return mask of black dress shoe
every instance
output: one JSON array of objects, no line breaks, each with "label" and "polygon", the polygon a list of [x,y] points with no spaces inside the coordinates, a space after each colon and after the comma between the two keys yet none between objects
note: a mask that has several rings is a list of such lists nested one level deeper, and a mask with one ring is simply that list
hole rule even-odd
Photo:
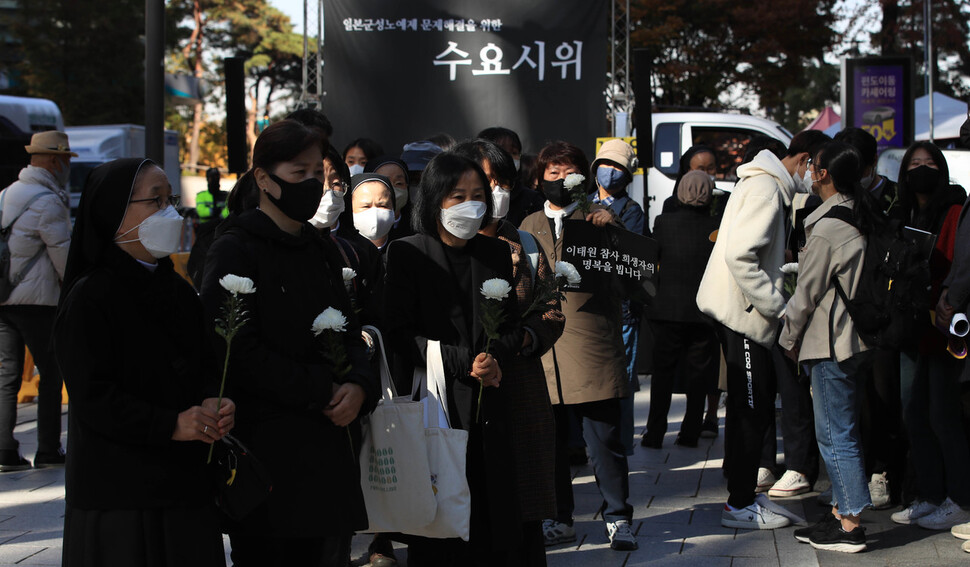
[{"label": "black dress shoe", "polygon": [[2,450],[0,453],[0,472],[11,472],[27,470],[31,468],[31,463],[21,456],[17,450]]},{"label": "black dress shoe", "polygon": [[39,452],[35,455],[34,466],[36,468],[51,468],[64,466],[66,458],[65,453],[62,449],[59,449],[55,452]]},{"label": "black dress shoe", "polygon": [[678,435],[675,441],[676,445],[689,448],[698,448],[698,440],[696,439],[691,440]]},{"label": "black dress shoe", "polygon": [[662,438],[658,439],[648,435],[644,434],[641,438],[640,445],[643,447],[655,449],[662,449]]}]

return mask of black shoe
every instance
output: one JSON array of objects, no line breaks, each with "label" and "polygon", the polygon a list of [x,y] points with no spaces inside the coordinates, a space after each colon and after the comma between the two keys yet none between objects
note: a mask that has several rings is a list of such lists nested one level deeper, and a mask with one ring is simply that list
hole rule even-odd
[{"label": "black shoe", "polygon": [[841,526],[841,522],[830,524],[823,528],[811,534],[809,543],[815,548],[825,550],[837,551],[849,553],[856,553],[866,549],[866,538],[865,533],[862,527],[858,527],[849,532],[845,532]]},{"label": "black shoe", "polygon": [[65,453],[60,447],[56,452],[39,452],[35,455],[34,466],[36,469],[45,468],[64,467],[66,458]]},{"label": "black shoe", "polygon": [[820,530],[827,529],[830,524],[834,524],[841,527],[841,522],[833,515],[828,511],[819,522],[810,526],[794,530],[793,534],[796,540],[803,543],[810,543],[810,538],[813,533]]},{"label": "black shoe", "polygon": [[0,453],[0,472],[11,472],[27,470],[31,468],[31,463],[21,456],[17,450],[2,450]]},{"label": "black shoe", "polygon": [[714,438],[718,437],[719,432],[719,428],[717,419],[705,419],[702,425],[700,436],[702,438]]},{"label": "black shoe", "polygon": [[697,439],[687,439],[679,435],[678,436],[675,441],[676,445],[689,448],[698,448],[698,443]]},{"label": "black shoe", "polygon": [[647,433],[644,433],[641,438],[640,445],[643,447],[655,449],[662,449],[662,438],[658,439],[648,435]]}]

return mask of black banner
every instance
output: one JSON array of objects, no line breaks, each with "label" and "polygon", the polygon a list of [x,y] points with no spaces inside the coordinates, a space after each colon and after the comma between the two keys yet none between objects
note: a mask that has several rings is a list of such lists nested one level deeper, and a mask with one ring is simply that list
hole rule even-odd
[{"label": "black banner", "polygon": [[600,291],[631,289],[630,284],[641,284],[650,296],[656,291],[658,247],[656,240],[612,225],[600,228],[584,220],[565,220],[563,229],[564,237],[561,260],[571,263],[580,273],[582,280],[578,286],[566,290],[594,293]]},{"label": "black banner", "polygon": [[486,127],[503,126],[515,130],[521,136],[525,153],[536,153],[548,140],[565,139],[592,153],[594,138],[607,130],[605,100],[609,5],[606,0],[544,0],[483,2],[479,0],[411,0],[405,3],[382,0],[329,0],[325,1],[324,109],[334,126],[337,147],[361,136],[377,140],[388,154],[399,154],[403,145],[444,131],[459,139],[470,138]]}]

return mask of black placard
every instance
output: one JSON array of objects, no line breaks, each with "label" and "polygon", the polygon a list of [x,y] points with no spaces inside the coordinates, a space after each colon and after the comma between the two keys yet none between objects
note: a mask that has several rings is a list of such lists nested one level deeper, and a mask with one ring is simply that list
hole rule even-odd
[{"label": "black placard", "polygon": [[411,0],[407,2],[389,2],[385,0],[325,0],[324,111],[333,123],[335,140],[342,144],[359,137],[374,138],[388,154],[400,154],[403,145],[443,131],[463,140],[490,126],[505,126],[518,132],[526,152],[536,153],[549,140],[565,139],[591,153],[595,137],[608,130],[603,92],[606,85],[608,3],[604,0],[532,0],[528,2],[483,2],[479,0]]},{"label": "black placard", "polygon": [[[565,220],[563,234],[562,260],[571,263],[580,273],[582,280],[578,286],[566,287],[567,291],[576,291],[593,293],[625,288],[638,284],[642,285],[649,295],[653,295],[656,288],[658,245],[654,239],[611,225],[599,228],[589,222],[581,220]],[[620,287],[614,286],[619,281]]]}]

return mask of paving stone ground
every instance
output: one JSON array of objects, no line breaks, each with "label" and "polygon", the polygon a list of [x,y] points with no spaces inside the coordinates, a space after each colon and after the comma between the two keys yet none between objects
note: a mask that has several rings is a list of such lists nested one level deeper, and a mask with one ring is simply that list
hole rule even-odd
[{"label": "paving stone ground", "polygon": [[[610,550],[602,521],[595,513],[601,501],[590,466],[573,467],[578,542],[546,549],[549,567],[595,566],[600,567],[677,566],[770,567],[890,566],[894,567],[967,565],[970,555],[960,549],[961,542],[946,532],[933,532],[892,523],[888,516],[895,510],[863,512],[863,524],[867,531],[869,551],[854,555],[816,550],[793,539],[791,527],[779,530],[754,532],[720,527],[720,510],[727,498],[726,483],[721,472],[723,453],[723,425],[718,439],[702,440],[698,448],[682,448],[672,444],[684,410],[684,397],[675,395],[670,414],[670,429],[662,450],[642,449],[638,444],[630,462],[631,499],[635,509],[633,526],[638,538],[639,550],[629,553]],[[64,499],[64,469],[48,469],[0,474],[0,567],[19,565],[60,565]],[[31,459],[36,449],[35,404],[20,405],[16,432],[23,454]],[[815,504],[815,491],[797,498],[777,501],[813,523],[826,511]],[[649,405],[649,377],[643,377],[641,391],[636,396],[637,435],[642,431]],[[371,536],[361,535],[354,538],[353,555],[356,565],[366,565],[366,546]],[[406,567],[406,550],[397,549],[400,566]],[[824,489],[829,482],[823,478],[815,488]],[[784,460],[779,439],[779,464]]]}]

